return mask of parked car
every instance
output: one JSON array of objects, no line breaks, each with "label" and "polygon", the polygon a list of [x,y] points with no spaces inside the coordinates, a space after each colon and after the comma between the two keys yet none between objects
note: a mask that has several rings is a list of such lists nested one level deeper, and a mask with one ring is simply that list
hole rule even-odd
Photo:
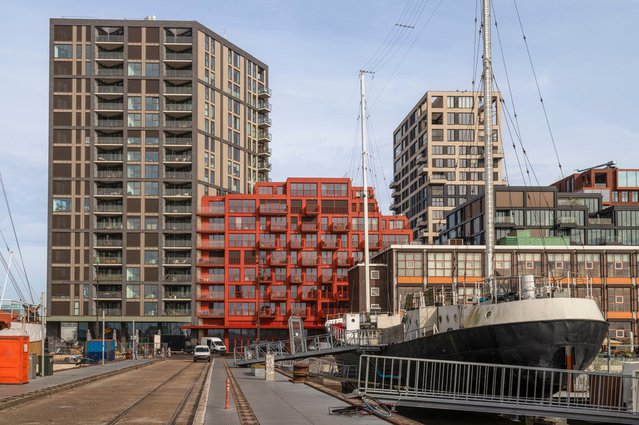
[{"label": "parked car", "polygon": [[195,362],[198,360],[205,360],[209,362],[211,361],[211,352],[208,346],[204,345],[199,345],[195,347],[193,354],[193,361]]},{"label": "parked car", "polygon": [[212,352],[221,354],[226,353],[227,349],[224,343],[221,338],[215,337],[202,337],[200,343],[201,345],[205,345],[209,347]]}]

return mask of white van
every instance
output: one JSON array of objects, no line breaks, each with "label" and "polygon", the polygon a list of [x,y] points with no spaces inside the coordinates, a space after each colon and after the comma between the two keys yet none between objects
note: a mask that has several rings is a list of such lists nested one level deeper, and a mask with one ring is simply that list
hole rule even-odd
[{"label": "white van", "polygon": [[219,354],[226,353],[227,349],[223,342],[221,338],[215,337],[202,337],[199,345],[207,345],[212,352],[221,353]]}]

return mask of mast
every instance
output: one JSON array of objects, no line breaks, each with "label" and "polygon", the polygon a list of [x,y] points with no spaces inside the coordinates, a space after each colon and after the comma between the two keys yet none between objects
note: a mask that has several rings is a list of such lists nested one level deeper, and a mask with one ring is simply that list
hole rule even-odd
[{"label": "mast", "polygon": [[483,58],[484,106],[484,154],[485,176],[485,241],[486,247],[485,270],[485,278],[488,279],[492,295],[493,302],[496,302],[497,295],[496,286],[494,279],[494,248],[495,242],[494,219],[494,193],[493,170],[492,115],[493,117],[492,104],[492,82],[491,29],[490,0],[483,0],[483,39],[484,43]]},{"label": "mast", "polygon": [[361,100],[360,104],[361,112],[361,128],[362,150],[363,196],[364,206],[364,253],[365,275],[365,308],[366,313],[370,313],[370,279],[369,234],[368,211],[368,196],[367,173],[366,128],[366,110],[365,87],[365,75],[368,71],[360,70],[359,74],[360,78],[360,90]]}]

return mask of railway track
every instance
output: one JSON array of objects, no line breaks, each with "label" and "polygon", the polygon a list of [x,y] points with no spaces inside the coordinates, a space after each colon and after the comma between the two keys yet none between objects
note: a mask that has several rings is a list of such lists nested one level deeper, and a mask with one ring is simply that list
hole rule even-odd
[{"label": "railway track", "polygon": [[[127,418],[132,419],[136,417],[136,413],[141,413],[146,416],[145,406],[152,398],[157,396],[163,390],[167,389],[170,384],[175,383],[175,380],[187,370],[197,366],[196,364],[189,362],[186,366],[171,375],[149,392],[131,405],[106,424],[113,425],[126,422]],[[185,419],[183,423],[190,423],[195,413],[195,408],[191,409],[186,418],[182,418],[186,406],[195,387],[199,384],[199,390],[196,399],[199,399],[203,388],[203,378],[208,370],[208,368],[203,368],[196,379],[190,384],[172,413],[166,424],[173,425],[178,425],[178,419]],[[175,392],[169,388],[172,396],[175,396]],[[197,406],[197,401],[192,405]],[[211,367],[211,363],[209,363],[209,368]]]},{"label": "railway track", "polygon": [[28,403],[21,403],[0,411],[0,423],[37,423],[60,424],[78,423],[95,424],[126,424],[155,423],[183,425],[193,423],[196,409],[204,388],[205,376],[212,364],[193,363],[189,358],[162,361],[149,366],[126,373],[94,380],[84,385],[30,399]]}]

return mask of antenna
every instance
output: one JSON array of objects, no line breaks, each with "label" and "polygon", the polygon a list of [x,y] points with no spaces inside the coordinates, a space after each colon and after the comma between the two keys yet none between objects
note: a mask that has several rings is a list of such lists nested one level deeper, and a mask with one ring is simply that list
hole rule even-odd
[{"label": "antenna", "polygon": [[367,176],[366,161],[367,157],[366,146],[366,110],[365,87],[365,74],[372,74],[372,71],[360,70],[359,73],[360,80],[361,110],[361,124],[362,146],[362,162],[363,184],[363,192],[362,194],[364,206],[364,252],[365,274],[365,293],[366,291],[365,301],[366,313],[370,313],[370,280],[369,271],[370,267],[369,244],[368,202],[368,193]]}]

